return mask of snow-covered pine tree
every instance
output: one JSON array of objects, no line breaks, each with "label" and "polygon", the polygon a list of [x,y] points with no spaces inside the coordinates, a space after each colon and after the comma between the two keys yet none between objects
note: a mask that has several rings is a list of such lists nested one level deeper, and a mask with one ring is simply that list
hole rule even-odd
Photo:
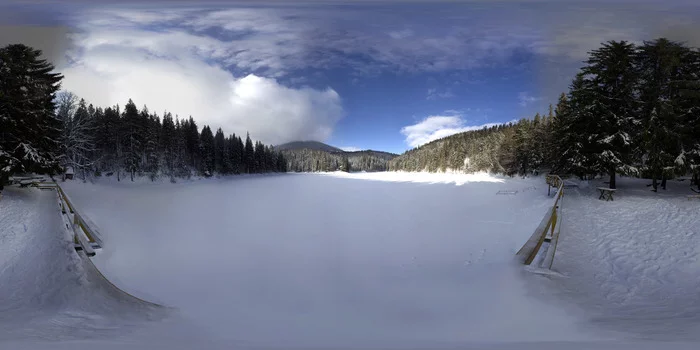
[{"label": "snow-covered pine tree", "polygon": [[610,41],[603,44],[601,48],[591,51],[586,65],[582,70],[584,77],[583,89],[587,91],[583,109],[591,111],[591,123],[587,123],[589,128],[577,131],[587,134],[593,161],[593,170],[599,173],[608,173],[610,177],[609,184],[610,188],[616,188],[616,173],[637,174],[637,168],[633,161],[634,143],[633,135],[637,132],[640,123],[637,113],[637,98],[635,91],[637,77],[634,64],[635,48],[633,44],[623,41]]},{"label": "snow-covered pine tree", "polygon": [[700,94],[700,52],[697,48],[692,50],[685,51],[681,58],[682,63],[681,68],[680,80],[678,81],[679,95],[678,107],[679,107],[681,131],[680,136],[682,144],[682,150],[680,155],[676,159],[676,164],[680,167],[684,168],[692,172],[695,185],[700,186],[700,136]]},{"label": "snow-covered pine tree", "polygon": [[122,120],[119,106],[105,108],[103,124],[98,129],[99,131],[97,135],[98,147],[104,151],[104,166],[103,170],[109,173],[116,173],[118,181],[121,180],[121,170],[124,162],[123,157],[123,147],[122,143],[123,137],[123,133]]},{"label": "snow-covered pine tree", "polygon": [[255,173],[259,173],[264,172],[264,166],[265,162],[264,155],[264,146],[260,141],[256,141],[255,143],[254,156],[254,171]]},{"label": "snow-covered pine tree", "polygon": [[680,99],[678,82],[682,80],[682,58],[689,49],[678,43],[662,38],[650,42],[646,42],[639,49],[637,55],[637,65],[639,77],[638,84],[642,122],[641,142],[643,155],[646,160],[646,166],[652,178],[653,190],[657,191],[657,178],[661,177],[665,179],[668,175],[669,169],[673,169],[675,161],[681,153],[683,148],[682,142],[679,136],[682,132]]},{"label": "snow-covered pine tree", "polygon": [[246,173],[252,173],[255,171],[254,166],[255,159],[254,154],[254,147],[251,139],[249,133],[247,133],[245,143],[243,155],[244,168]]},{"label": "snow-covered pine tree", "polygon": [[225,140],[224,150],[223,171],[226,174],[234,174],[234,167],[233,154],[235,150],[236,144],[236,139],[234,134],[230,134]]},{"label": "snow-covered pine tree", "polygon": [[162,171],[171,178],[174,178],[175,168],[175,162],[176,152],[175,148],[176,142],[176,126],[171,113],[164,111],[160,133],[160,143],[159,148],[161,155]]},{"label": "snow-covered pine tree", "polygon": [[586,89],[583,74],[578,73],[572,83],[568,95],[561,95],[556,110],[557,121],[554,133],[556,153],[555,171],[562,174],[569,173],[584,177],[593,173],[592,142],[587,133],[593,119],[593,109],[589,102],[592,98],[589,90]]},{"label": "snow-covered pine tree", "polygon": [[214,168],[216,172],[221,174],[224,173],[224,164],[225,142],[225,137],[222,129],[218,128],[214,137]]},{"label": "snow-covered pine tree", "polygon": [[61,122],[56,118],[55,98],[63,76],[54,72],[54,67],[41,57],[41,51],[21,44],[16,44],[0,48],[0,189],[12,174],[30,172],[54,174],[60,171],[58,159]]},{"label": "snow-covered pine tree", "polygon": [[201,153],[200,136],[197,125],[193,118],[190,116],[188,120],[183,120],[182,124],[184,132],[186,143],[185,142],[188,164],[191,168],[199,172],[201,159],[200,156]]},{"label": "snow-covered pine tree", "polygon": [[178,177],[189,178],[192,173],[192,166],[187,162],[188,157],[186,148],[187,138],[186,140],[187,121],[185,120],[181,123],[178,117],[176,115],[173,149],[174,156],[173,157],[173,176],[171,176],[171,181],[175,181],[174,177]]},{"label": "snow-covered pine tree", "polygon": [[145,105],[140,117],[146,122],[143,138],[142,164],[141,168],[148,174],[149,178],[153,181],[157,178],[161,170],[159,160],[160,156],[159,147],[160,142],[161,122],[159,117],[155,114],[148,114],[148,110]]},{"label": "snow-covered pine tree", "polygon": [[233,162],[235,169],[235,173],[238,174],[245,172],[244,157],[244,146],[243,141],[240,136],[236,136],[236,140],[233,155]]},{"label": "snow-covered pine tree", "polygon": [[123,157],[122,157],[124,169],[129,173],[132,181],[136,175],[140,170],[142,141],[141,135],[142,135],[140,118],[139,117],[139,112],[134,102],[130,98],[128,102],[125,106],[121,119],[121,140]]},{"label": "snow-covered pine tree", "polygon": [[201,165],[199,170],[202,175],[209,176],[213,175],[215,169],[214,168],[214,150],[215,146],[214,141],[214,136],[209,126],[205,125],[202,129],[200,137],[200,153]]}]

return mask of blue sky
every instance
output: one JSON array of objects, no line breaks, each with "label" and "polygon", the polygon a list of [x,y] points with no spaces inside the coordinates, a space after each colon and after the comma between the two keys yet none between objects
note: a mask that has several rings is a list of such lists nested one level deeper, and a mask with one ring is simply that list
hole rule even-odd
[{"label": "blue sky", "polygon": [[65,77],[63,87],[97,105],[124,104],[128,98],[161,114],[165,109],[182,117],[192,115],[198,122],[239,134],[249,131],[253,137],[272,144],[296,140],[316,140],[351,149],[376,149],[399,153],[438,137],[543,113],[563,93],[587,52],[606,40],[627,40],[637,42],[663,36],[698,46],[697,7],[686,1],[649,2],[629,1],[470,1],[454,2],[340,1],[326,0],[293,5],[287,2],[268,1],[264,4],[247,2],[153,2],[146,7],[135,3],[67,1],[59,6],[50,2],[7,3],[2,7],[0,44],[21,41],[45,50]]}]

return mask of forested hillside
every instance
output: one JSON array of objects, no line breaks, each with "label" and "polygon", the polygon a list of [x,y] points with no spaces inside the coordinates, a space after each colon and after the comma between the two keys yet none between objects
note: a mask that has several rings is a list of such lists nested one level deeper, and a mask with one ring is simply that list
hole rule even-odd
[{"label": "forested hillside", "polygon": [[62,153],[61,162],[65,167],[73,167],[79,177],[109,175],[115,175],[119,180],[127,173],[132,181],[135,176],[148,176],[154,179],[162,175],[171,178],[201,175],[255,173],[286,171],[286,162],[281,154],[274,152],[271,147],[251,140],[248,134],[244,139],[234,134],[226,135],[221,128],[214,131],[206,124],[200,130],[193,118],[181,119],[166,111],[162,117],[150,112],[145,105],[140,111],[130,99],[122,111],[119,106],[96,108],[68,92],[58,94],[57,107],[57,118],[64,123],[59,141]]},{"label": "forested hillside", "polygon": [[[289,171],[300,172],[338,171],[387,171],[387,162],[397,156],[391,153],[369,150],[350,152],[346,152],[333,147],[317,142],[310,149],[308,143],[298,142],[294,143],[295,147],[286,147],[281,152],[286,160]],[[329,149],[336,149],[339,151],[325,151]],[[320,147],[316,144],[324,145],[326,147]]]},{"label": "forested hillside", "polygon": [[555,109],[551,107],[547,116],[521,120],[517,123],[453,135],[411,150],[389,162],[389,170],[424,171],[489,171],[510,174],[525,174],[542,171],[574,174],[581,177],[602,174],[610,176],[610,187],[615,188],[615,174],[651,177],[656,190],[656,179],[692,172],[697,178],[700,167],[700,51],[662,38],[638,46],[622,41],[610,41],[590,53],[585,65],[576,76],[567,94],[562,94]]}]

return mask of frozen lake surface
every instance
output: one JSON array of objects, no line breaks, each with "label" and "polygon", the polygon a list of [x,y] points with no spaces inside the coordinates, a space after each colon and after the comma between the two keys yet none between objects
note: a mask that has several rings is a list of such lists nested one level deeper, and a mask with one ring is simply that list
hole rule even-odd
[{"label": "frozen lake surface", "polygon": [[[93,259],[105,274],[134,294],[180,309],[182,315],[210,333],[211,337],[254,346],[409,345],[513,340],[522,341],[588,339],[570,316],[529,293],[522,279],[529,277],[512,261],[515,253],[538,225],[549,201],[541,179],[505,180],[482,175],[426,176],[391,174],[303,174],[219,179],[176,184],[66,184],[66,190],[80,208],[100,226],[105,236],[105,249]],[[532,324],[533,314],[549,313],[547,320]],[[518,190],[517,195],[495,195],[500,190]]]}]

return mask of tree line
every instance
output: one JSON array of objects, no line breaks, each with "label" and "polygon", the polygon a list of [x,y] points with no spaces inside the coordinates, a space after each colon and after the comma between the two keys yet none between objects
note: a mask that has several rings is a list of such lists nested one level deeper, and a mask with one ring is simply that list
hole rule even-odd
[{"label": "tree line", "polygon": [[0,49],[0,186],[8,181],[9,176],[16,173],[44,173],[57,174],[71,167],[79,177],[114,175],[120,180],[126,176],[133,180],[137,176],[148,176],[152,179],[165,176],[173,180],[198,175],[287,172],[287,162],[282,154],[259,141],[253,142],[248,134],[244,139],[234,134],[225,134],[221,128],[214,131],[207,124],[200,129],[192,117],[182,119],[167,112],[160,117],[145,106],[139,110],[131,99],[122,108],[118,105],[106,108],[96,107],[68,92],[59,92],[62,76],[54,72],[54,67],[41,57],[41,51],[16,43]]},{"label": "tree line", "polygon": [[661,38],[638,45],[623,41],[609,41],[589,53],[589,57],[570,85],[568,93],[563,93],[555,107],[551,106],[547,115],[495,127],[450,136],[411,150],[389,162],[389,170],[432,171],[456,170],[461,171],[492,171],[513,175],[549,171],[562,174],[571,174],[584,178],[604,174],[608,176],[611,189],[616,187],[616,174],[650,177],[656,191],[659,179],[664,180],[674,175],[691,173],[697,185],[700,168],[700,51],[677,42]]},{"label": "tree line", "polygon": [[378,151],[369,150],[350,152],[341,151],[335,152],[305,148],[300,149],[288,149],[280,151],[288,162],[288,167],[290,171],[299,172],[318,172],[341,171],[347,172],[356,171],[365,171],[369,172],[386,171],[388,162],[397,155]]}]

